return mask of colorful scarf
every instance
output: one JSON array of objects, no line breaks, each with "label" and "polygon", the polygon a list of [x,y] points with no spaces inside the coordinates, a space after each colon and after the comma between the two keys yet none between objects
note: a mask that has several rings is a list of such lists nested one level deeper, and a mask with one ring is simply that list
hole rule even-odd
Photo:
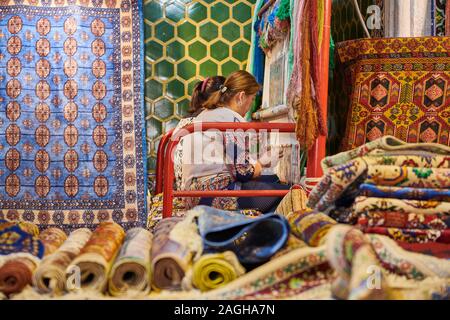
[{"label": "colorful scarf", "polygon": [[66,271],[73,259],[77,256],[88,241],[92,233],[88,228],[80,228],[70,233],[68,238],[64,242],[57,250],[43,259],[34,273],[33,278],[33,284],[40,293],[51,293],[54,295],[61,295],[66,289]]},{"label": "colorful scarf", "polygon": [[165,290],[180,290],[183,277],[192,264],[192,252],[182,243],[172,240],[169,236],[171,232],[177,224],[181,222],[183,218],[171,217],[160,221],[156,226],[154,232],[153,243],[151,251],[152,279],[151,285],[156,291]]},{"label": "colorful scarf", "polygon": [[382,186],[364,183],[359,186],[360,194],[362,196],[370,197],[387,198],[407,199],[416,200],[428,200],[443,201],[450,202],[450,189],[440,189],[422,188],[402,187]]},{"label": "colorful scarf", "polygon": [[429,229],[442,230],[450,228],[450,215],[446,214],[421,214],[404,212],[394,211],[384,211],[381,210],[377,211],[369,211],[359,215],[357,225],[364,227],[389,227],[411,229]]},{"label": "colorful scarf", "polygon": [[145,229],[141,228],[134,228],[127,231],[124,242],[111,269],[109,276],[109,284],[108,288],[111,295],[116,296],[125,294],[129,291],[149,292],[150,288],[151,271],[150,268],[150,254],[153,235]]},{"label": "colorful scarf", "polygon": [[450,169],[444,168],[420,168],[406,167],[382,165],[375,165],[373,166],[369,166],[367,178],[365,182],[370,184],[388,186],[424,188],[450,188]]},{"label": "colorful scarf", "polygon": [[295,21],[298,21],[298,25],[297,30],[302,30],[302,36],[298,35],[297,41],[294,45],[294,66],[290,82],[287,90],[288,94],[288,104],[292,106],[297,113],[296,135],[301,148],[308,151],[313,145],[319,135],[326,135],[326,128],[318,104],[316,95],[319,84],[313,82],[316,80],[315,72],[317,71],[317,45],[314,46],[315,37],[317,37],[312,30],[316,22],[314,19],[316,12],[312,9],[314,5],[314,1],[306,0],[303,2],[299,3],[298,15]]},{"label": "colorful scarf", "polygon": [[107,286],[108,280],[108,275],[115,258],[125,237],[125,232],[120,225],[113,222],[103,222],[97,227],[86,244],[81,250],[79,255],[72,262],[68,269],[71,270],[76,267],[80,268],[81,276],[81,289],[88,289],[99,292],[104,292]]},{"label": "colorful scarf", "polygon": [[245,274],[245,269],[239,262],[235,254],[229,250],[222,253],[208,254],[203,255],[194,263],[192,271],[193,272],[192,281],[193,286],[203,291],[207,291],[221,287],[226,285],[232,281]]}]

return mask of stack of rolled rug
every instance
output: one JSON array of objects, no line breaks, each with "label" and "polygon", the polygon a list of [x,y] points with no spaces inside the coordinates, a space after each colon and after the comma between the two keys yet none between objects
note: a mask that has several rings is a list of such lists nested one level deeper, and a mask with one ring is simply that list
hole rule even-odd
[{"label": "stack of rolled rug", "polygon": [[119,296],[133,291],[146,293],[150,292],[151,264],[150,256],[153,236],[148,230],[141,228],[134,228],[127,231],[125,239],[123,244],[112,267],[109,277],[109,293],[114,296]]},{"label": "stack of rolled rug", "polygon": [[75,229],[59,248],[51,254],[45,256],[34,273],[33,278],[33,284],[40,293],[50,293],[58,295],[63,293],[66,289],[66,269],[72,261],[80,252],[91,236],[91,232],[88,228]]},{"label": "stack of rolled rug", "polygon": [[86,244],[81,250],[79,255],[74,259],[67,269],[68,273],[72,273],[73,271],[78,269],[81,278],[80,283],[81,288],[87,290],[91,290],[103,293],[106,289],[108,281],[108,275],[115,258],[120,249],[125,236],[125,233],[121,226],[113,222],[102,222],[95,230]]},{"label": "stack of rolled rug", "polygon": [[406,246],[409,250],[432,253],[436,250],[445,257],[445,252],[438,246],[433,246],[433,242],[450,244],[450,147],[431,143],[407,144],[393,137],[384,137],[350,151],[326,158],[321,162],[325,175],[312,191],[308,200],[308,206],[315,210],[326,213],[339,222],[357,225],[363,232],[386,235],[402,244],[418,244],[429,243],[427,247],[410,245]]}]

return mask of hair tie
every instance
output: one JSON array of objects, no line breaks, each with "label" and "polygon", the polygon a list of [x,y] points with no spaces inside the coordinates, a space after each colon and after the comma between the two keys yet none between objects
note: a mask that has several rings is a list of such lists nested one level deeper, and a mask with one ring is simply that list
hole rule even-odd
[{"label": "hair tie", "polygon": [[226,86],[222,85],[219,87],[219,88],[221,92],[221,93],[225,93],[226,92],[228,88]]},{"label": "hair tie", "polygon": [[202,81],[201,92],[204,93],[206,88],[206,86],[208,82],[208,81],[210,78],[208,77],[206,78]]}]

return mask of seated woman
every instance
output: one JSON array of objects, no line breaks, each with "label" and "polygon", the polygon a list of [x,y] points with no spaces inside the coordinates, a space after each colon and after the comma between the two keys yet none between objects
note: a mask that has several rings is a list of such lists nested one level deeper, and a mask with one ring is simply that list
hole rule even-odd
[{"label": "seated woman", "polygon": [[[188,115],[179,122],[174,130],[173,135],[177,135],[175,134],[184,127],[192,123],[195,118],[204,110],[203,105],[208,99],[212,93],[218,91],[225,80],[225,77],[221,76],[216,76],[212,77],[208,77],[196,84],[193,91],[188,111]],[[180,190],[183,184],[182,177],[182,151],[183,139],[181,139],[176,148],[174,155],[175,188],[176,190]]]},{"label": "seated woman", "polygon": [[[184,189],[201,191],[210,190],[288,190],[290,186],[281,184],[275,176],[261,176],[262,169],[271,165],[278,156],[272,156],[270,149],[257,160],[252,159],[249,154],[245,137],[243,132],[229,132],[221,133],[215,132],[196,132],[184,138],[183,151],[183,173]],[[249,110],[257,92],[261,88],[252,75],[244,71],[238,71],[231,74],[217,92],[213,93],[209,99],[202,106],[206,109],[194,119],[194,124],[199,124],[207,122],[246,122],[244,116]],[[187,198],[186,205],[189,208],[200,204],[228,210],[249,209],[257,209],[263,213],[273,211],[283,198],[277,197],[244,197],[238,198],[222,197],[214,198]]]}]

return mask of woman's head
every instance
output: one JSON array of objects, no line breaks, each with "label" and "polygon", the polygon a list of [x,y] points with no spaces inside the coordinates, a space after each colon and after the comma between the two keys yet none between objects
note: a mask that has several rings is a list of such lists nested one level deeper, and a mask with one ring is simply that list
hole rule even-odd
[{"label": "woman's head", "polygon": [[213,93],[210,97],[203,105],[204,108],[209,109],[214,109],[218,107],[229,107],[243,116],[248,112],[255,97],[256,93],[261,89],[254,76],[243,70],[234,72],[227,77],[224,83],[219,90]]},{"label": "woman's head", "polygon": [[203,104],[207,101],[211,94],[219,90],[221,86],[225,81],[225,77],[221,76],[210,77],[206,78],[202,81],[198,82],[195,86],[193,91],[189,108],[188,112],[192,115],[196,115],[203,107]]}]

